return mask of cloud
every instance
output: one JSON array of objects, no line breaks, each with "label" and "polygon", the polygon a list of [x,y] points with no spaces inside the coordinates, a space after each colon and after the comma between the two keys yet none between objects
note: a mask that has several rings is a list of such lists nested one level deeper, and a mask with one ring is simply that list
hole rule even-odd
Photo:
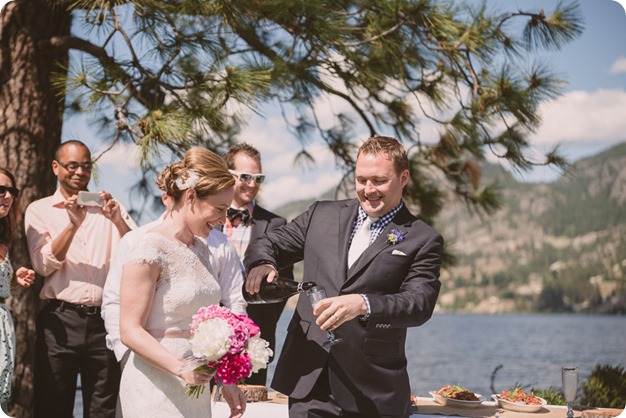
[{"label": "cloud", "polygon": [[610,71],[611,74],[615,74],[626,73],[626,57],[619,57],[612,65],[609,71]]},{"label": "cloud", "polygon": [[543,122],[537,133],[530,138],[531,142],[535,144],[557,144],[581,141],[602,142],[611,142],[622,141],[626,139],[626,119],[623,114],[626,107],[626,90],[598,90],[593,92],[575,91],[567,93],[555,100],[544,103],[539,107]]},{"label": "cloud", "polygon": [[246,142],[258,149],[262,158],[263,171],[267,176],[266,182],[262,185],[259,196],[259,201],[266,207],[271,210],[291,201],[319,196],[330,188],[337,185],[342,175],[335,165],[335,156],[319,138],[306,145],[306,149],[316,161],[311,165],[295,165],[295,157],[303,146],[286,129],[282,115],[274,113],[274,116],[259,116],[252,113],[248,118],[248,125],[242,130],[241,141]]},{"label": "cloud", "polygon": [[[139,147],[133,144],[122,143],[117,145],[110,150],[106,151],[99,159],[97,163],[99,170],[103,173],[109,173],[112,169],[116,174],[127,175],[138,174],[138,163]],[[93,157],[97,157],[106,149],[105,144],[97,144],[101,147],[92,150]]]},{"label": "cloud", "polygon": [[[545,154],[558,145],[563,156],[571,162],[600,152],[619,142],[626,141],[626,118],[624,118],[624,109],[626,109],[626,90],[598,90],[593,92],[581,91],[569,92],[554,100],[540,105],[540,112],[543,122],[537,132],[529,137],[530,148],[526,152],[527,157],[532,161],[539,163],[545,161]],[[557,168],[540,166],[526,173],[515,173],[516,177],[520,180],[529,181],[548,181],[555,180],[562,174]],[[486,158],[491,162],[499,163],[506,167],[511,167],[508,163],[489,153]]]},{"label": "cloud", "polygon": [[339,183],[342,175],[338,172],[321,171],[309,181],[305,181],[300,177],[296,175],[283,176],[276,179],[272,182],[263,185],[259,194],[259,199],[263,205],[270,209],[274,209],[282,205],[294,201],[314,197],[318,197]]},{"label": "cloud", "polygon": [[[541,104],[539,110],[543,123],[536,133],[528,137],[531,145],[530,157],[537,162],[543,161],[543,154],[556,145],[560,145],[565,156],[572,161],[588,155],[591,151],[596,152],[617,142],[626,140],[626,120],[623,109],[626,109],[626,90],[598,90],[593,92],[581,91],[569,92],[552,101]],[[269,118],[252,118],[243,138],[258,148],[262,152],[264,171],[268,176],[268,182],[263,185],[261,198],[264,204],[271,209],[291,201],[320,195],[331,187],[337,184],[341,177],[341,173],[335,166],[335,158],[322,141],[318,139],[307,146],[307,150],[315,157],[317,164],[313,167],[294,167],[294,157],[300,149],[299,143],[286,132],[282,117],[276,116]],[[423,118],[419,129],[423,142],[432,142],[436,140],[440,128],[433,122]],[[532,180],[551,180],[560,173],[550,168],[534,170]],[[320,113],[330,118],[330,112],[326,111]],[[334,102],[333,106],[343,106]],[[326,109],[332,105],[327,102]]]}]

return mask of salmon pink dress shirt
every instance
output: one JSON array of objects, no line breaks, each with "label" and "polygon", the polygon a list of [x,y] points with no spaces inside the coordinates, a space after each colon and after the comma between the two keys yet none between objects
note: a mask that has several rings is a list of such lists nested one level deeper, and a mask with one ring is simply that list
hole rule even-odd
[{"label": "salmon pink dress shirt", "polygon": [[242,209],[247,208],[250,214],[250,222],[246,225],[241,224],[240,219],[237,219],[235,223],[231,222],[227,216],[223,229],[224,234],[228,237],[235,248],[241,261],[244,259],[245,252],[250,241],[251,235],[251,226],[254,207],[254,202],[250,202],[247,206],[240,208],[234,208],[237,209]]},{"label": "salmon pink dress shirt", "polygon": [[[45,278],[43,287],[40,293],[40,299],[57,299],[72,303],[93,306],[101,306],[103,288],[108,271],[111,256],[121,238],[116,226],[100,212],[99,208],[89,207],[86,217],[78,229],[63,261],[58,260],[52,253],[52,242],[67,226],[71,220],[64,206],[65,198],[58,188],[54,194],[31,203],[25,212],[25,229],[32,266],[37,273]],[[120,205],[121,216],[132,230],[137,226],[125,209]]]}]

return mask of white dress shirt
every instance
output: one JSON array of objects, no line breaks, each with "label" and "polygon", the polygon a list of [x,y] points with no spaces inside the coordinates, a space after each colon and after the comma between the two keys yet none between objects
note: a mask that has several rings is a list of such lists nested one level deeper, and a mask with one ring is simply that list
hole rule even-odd
[{"label": "white dress shirt", "polygon": [[[122,344],[120,336],[120,294],[121,278],[123,267],[123,256],[136,246],[140,245],[143,234],[152,229],[162,221],[162,217],[154,221],[126,234],[119,243],[116,251],[111,260],[110,266],[104,287],[102,302],[102,314],[107,332],[106,341],[107,347],[114,351],[117,360],[121,361],[128,348]],[[235,313],[245,315],[247,304],[242,295],[243,277],[243,267],[235,249],[226,236],[218,230],[212,230],[207,239],[208,246],[210,251],[210,264],[214,274],[221,288],[221,303]]]}]

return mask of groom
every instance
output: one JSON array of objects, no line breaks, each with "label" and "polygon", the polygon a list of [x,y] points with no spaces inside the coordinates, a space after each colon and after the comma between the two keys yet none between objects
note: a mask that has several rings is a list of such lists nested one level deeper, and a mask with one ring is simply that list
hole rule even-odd
[{"label": "groom", "polygon": [[[288,333],[275,371],[272,388],[289,395],[289,417],[326,416],[359,417],[408,417],[410,413],[410,390],[405,351],[406,328],[423,324],[431,317],[440,289],[439,273],[444,240],[437,232],[410,213],[402,199],[402,190],[409,180],[408,159],[404,147],[394,138],[378,136],[366,140],[359,150],[356,165],[356,199],[314,203],[308,210],[283,227],[271,231],[250,245],[244,263],[249,273],[246,285],[248,291],[257,292],[263,279],[271,281],[276,274],[276,265],[304,260],[304,279],[324,287],[329,297],[318,304],[314,311],[306,297],[301,297],[288,329]],[[329,348],[323,346],[328,328],[344,341]]]}]

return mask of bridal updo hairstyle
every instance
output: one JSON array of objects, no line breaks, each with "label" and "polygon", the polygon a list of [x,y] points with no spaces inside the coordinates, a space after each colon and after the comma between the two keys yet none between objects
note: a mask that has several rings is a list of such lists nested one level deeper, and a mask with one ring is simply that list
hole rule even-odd
[{"label": "bridal updo hairstyle", "polygon": [[204,148],[197,147],[193,147],[186,152],[182,161],[176,162],[167,167],[158,175],[157,182],[157,186],[168,195],[172,197],[177,203],[187,188],[180,189],[178,183],[187,181],[190,175],[196,174],[199,178],[193,187],[196,191],[196,195],[201,198],[216,194],[230,187],[234,186],[235,182],[233,176],[229,171],[223,159],[215,153]]}]

